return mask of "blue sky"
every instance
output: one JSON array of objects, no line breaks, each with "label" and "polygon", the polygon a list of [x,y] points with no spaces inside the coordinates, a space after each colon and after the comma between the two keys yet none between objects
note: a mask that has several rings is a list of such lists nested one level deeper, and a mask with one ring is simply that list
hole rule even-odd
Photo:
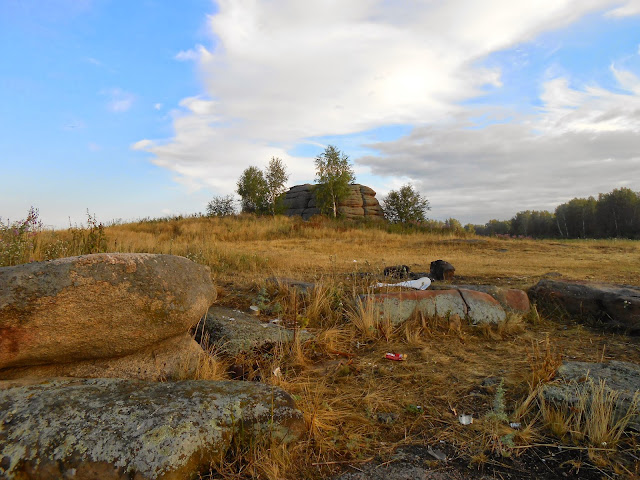
[{"label": "blue sky", "polygon": [[0,196],[0,218],[23,218],[31,204],[39,209],[44,223],[60,227],[85,220],[87,208],[102,221],[203,211],[211,196],[232,193],[243,169],[251,165],[264,166],[273,155],[283,158],[291,174],[290,185],[314,180],[313,158],[328,144],[334,144],[353,159],[358,180],[375,188],[380,199],[390,190],[410,181],[432,202],[431,217],[483,223],[492,218],[507,218],[524,209],[552,209],[560,202],[625,186],[640,191],[640,53],[640,1],[537,1],[535,8],[506,1],[386,2],[381,0],[323,1],[270,0],[205,0],[124,2],[120,0],[0,0],[0,166],[4,174]]}]

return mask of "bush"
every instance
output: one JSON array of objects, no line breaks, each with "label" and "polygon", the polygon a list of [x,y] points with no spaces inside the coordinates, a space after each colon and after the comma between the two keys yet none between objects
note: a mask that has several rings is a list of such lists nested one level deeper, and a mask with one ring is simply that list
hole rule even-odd
[{"label": "bush", "polygon": [[225,196],[215,196],[207,205],[206,212],[207,216],[212,217],[221,217],[234,215],[236,212],[234,204],[234,199],[232,195]]}]

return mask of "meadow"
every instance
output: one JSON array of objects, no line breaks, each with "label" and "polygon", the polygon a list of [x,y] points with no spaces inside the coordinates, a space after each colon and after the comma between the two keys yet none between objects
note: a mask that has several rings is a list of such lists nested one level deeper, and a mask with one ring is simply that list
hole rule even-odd
[{"label": "meadow", "polygon": [[[559,410],[546,403],[539,392],[563,360],[599,361],[620,360],[640,363],[639,339],[591,329],[565,319],[540,316],[535,307],[528,316],[510,315],[502,326],[482,328],[451,324],[447,318],[425,318],[418,315],[396,329],[355,300],[381,278],[385,266],[404,264],[416,272],[428,272],[430,262],[441,258],[456,266],[455,284],[492,284],[527,289],[548,273],[566,278],[640,286],[640,242],[629,240],[545,240],[490,238],[445,231],[429,232],[319,218],[306,222],[296,218],[241,216],[217,218],[197,217],[148,220],[105,227],[90,216],[88,225],[56,231],[29,227],[22,234],[14,229],[3,229],[2,253],[5,264],[44,260],[93,252],[143,252],[181,255],[209,267],[218,289],[218,304],[243,309],[261,302],[263,321],[279,317],[291,328],[308,328],[316,337],[249,357],[229,359],[212,352],[207,364],[199,370],[198,378],[227,378],[227,367],[233,363],[245,363],[251,379],[279,385],[294,396],[306,419],[309,435],[292,447],[258,444],[246,451],[236,451],[202,478],[325,478],[368,461],[393,462],[398,448],[434,447],[448,454],[448,462],[428,461],[432,469],[455,469],[471,476],[480,472],[517,478],[554,478],[564,474],[578,478],[634,477],[640,473],[638,441],[606,408],[611,401],[595,384],[593,401],[585,403],[581,412]],[[312,282],[316,287],[305,293],[280,282],[266,282],[271,277]],[[394,362],[383,359],[386,352],[407,353],[407,361]],[[460,413],[473,414],[474,423],[462,426],[457,418]]]}]

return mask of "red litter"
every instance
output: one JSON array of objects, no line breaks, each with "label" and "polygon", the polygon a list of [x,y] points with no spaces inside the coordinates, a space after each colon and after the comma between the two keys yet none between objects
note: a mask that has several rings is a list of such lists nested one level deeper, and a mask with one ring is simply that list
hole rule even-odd
[{"label": "red litter", "polygon": [[386,353],[385,358],[390,360],[397,361],[405,361],[407,357],[407,354],[397,353]]}]

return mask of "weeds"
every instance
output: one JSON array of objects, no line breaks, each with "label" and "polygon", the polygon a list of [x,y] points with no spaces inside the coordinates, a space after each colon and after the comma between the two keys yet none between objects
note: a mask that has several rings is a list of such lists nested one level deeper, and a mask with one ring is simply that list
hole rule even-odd
[{"label": "weeds", "polygon": [[365,341],[382,339],[388,342],[394,335],[394,326],[391,321],[387,316],[382,316],[377,306],[374,302],[368,302],[357,298],[354,305],[348,312],[348,317],[352,325],[358,333],[361,339]]},{"label": "weeds", "polygon": [[534,391],[541,383],[547,382],[554,378],[558,369],[562,362],[562,355],[553,351],[551,345],[548,334],[543,343],[542,349],[539,343],[531,341],[531,351],[528,355],[528,361],[531,370],[529,383],[530,387],[530,391]]},{"label": "weeds", "polygon": [[571,400],[559,404],[551,402],[546,399],[542,390],[538,398],[542,418],[554,435],[560,438],[570,437],[576,444],[587,442],[591,447],[611,450],[615,449],[629,423],[637,414],[640,398],[637,392],[626,411],[616,416],[616,407],[619,403],[619,393],[609,389],[603,380],[596,382],[589,379],[583,384],[576,384],[572,386],[572,393],[568,396]]},{"label": "weeds", "polygon": [[0,217],[0,266],[10,266],[35,260],[35,254],[38,242],[38,235],[42,230],[42,223],[39,218],[39,213],[36,208],[31,207],[25,219],[13,222],[11,223],[8,219],[5,224]]}]

